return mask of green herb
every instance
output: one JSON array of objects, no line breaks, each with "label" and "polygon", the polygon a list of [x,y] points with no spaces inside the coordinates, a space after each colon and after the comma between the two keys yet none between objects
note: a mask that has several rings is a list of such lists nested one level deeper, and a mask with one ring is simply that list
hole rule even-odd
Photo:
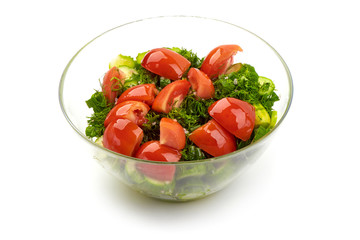
[{"label": "green herb", "polygon": [[268,127],[266,128],[262,126],[258,127],[258,128],[254,130],[254,136],[252,142],[256,142],[258,140],[262,137],[266,135],[269,131],[270,133],[271,128]]},{"label": "green herb", "polygon": [[237,98],[250,103],[251,104],[261,103],[270,115],[274,103],[280,99],[274,91],[270,91],[269,93],[262,95],[259,93],[260,85],[258,81],[259,77],[256,72],[254,67],[248,64],[243,64],[239,71],[231,73],[227,75],[222,75],[214,82],[215,92],[215,97],[217,100],[226,97],[232,97]]},{"label": "green herb", "polygon": [[180,48],[174,47],[170,49],[178,53],[184,57],[191,62],[190,68],[200,68],[202,63],[204,59],[205,58],[199,58],[196,53],[195,54],[192,50],[188,50],[184,48]]},{"label": "green herb", "polygon": [[143,143],[153,140],[159,140],[160,138],[160,121],[162,117],[162,114],[157,113],[151,110],[150,110],[146,116],[145,117],[147,120],[147,122],[142,125],[142,128],[144,135],[142,142]]},{"label": "green herb", "polygon": [[102,92],[96,91],[86,103],[88,107],[93,109],[94,112],[87,122],[88,122],[88,126],[85,131],[86,136],[90,137],[91,138],[95,137],[99,137],[103,134],[105,130],[104,123],[106,117],[110,110],[111,110],[112,106],[111,104],[108,104],[106,99]]}]

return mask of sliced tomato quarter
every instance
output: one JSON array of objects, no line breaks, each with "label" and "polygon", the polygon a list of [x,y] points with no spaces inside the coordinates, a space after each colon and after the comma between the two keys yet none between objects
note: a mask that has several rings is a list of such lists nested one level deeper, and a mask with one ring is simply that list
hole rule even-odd
[{"label": "sliced tomato quarter", "polygon": [[255,108],[250,104],[244,101],[234,98],[223,98],[213,103],[208,109],[210,116],[214,118],[218,123],[238,138],[244,141],[248,140],[250,138],[254,128],[255,122]]},{"label": "sliced tomato quarter", "polygon": [[151,106],[154,100],[156,95],[158,94],[158,90],[156,88],[155,84],[141,84],[132,87],[124,91],[120,96],[117,101],[117,104],[124,101],[128,100],[132,100],[139,101],[143,102],[150,106]]},{"label": "sliced tomato quarter", "polygon": [[229,66],[233,64],[233,57],[237,52],[242,51],[241,47],[237,45],[222,45],[217,47],[210,51],[210,52],[205,58],[202,64],[201,69],[204,73],[208,75],[210,79],[212,79],[216,78],[220,75],[225,73]]},{"label": "sliced tomato quarter", "polygon": [[182,126],[175,120],[168,118],[162,118],[160,121],[160,144],[168,146],[176,149],[179,150],[183,149],[185,146],[186,138],[184,130]]},{"label": "sliced tomato quarter", "polygon": [[191,88],[195,91],[195,95],[203,99],[209,99],[214,97],[215,93],[214,85],[213,84],[210,78],[205,73],[200,70],[196,68],[191,68],[188,73],[188,80],[191,84]]},{"label": "sliced tomato quarter", "polygon": [[128,100],[130,101],[127,101],[121,102],[111,109],[106,118],[104,122],[104,126],[106,127],[112,122],[118,119],[127,119],[131,121],[140,126],[144,123],[146,122],[145,116],[151,108],[146,104],[142,102]]},{"label": "sliced tomato quarter", "polygon": [[194,142],[199,148],[211,155],[215,157],[220,156],[227,154],[236,150],[236,144],[235,137],[213,119],[205,124],[193,131],[189,136],[190,140]]},{"label": "sliced tomato quarter", "polygon": [[125,74],[120,70],[116,67],[115,66],[108,70],[109,71],[105,73],[103,80],[102,87],[102,91],[105,97],[109,103],[114,103],[117,96],[117,91],[119,90],[120,86],[120,82],[123,83],[125,78]]},{"label": "sliced tomato quarter", "polygon": [[165,86],[159,93],[155,98],[152,107],[153,110],[158,112],[169,113],[172,108],[175,107],[179,107],[181,104],[183,100],[189,91],[191,84],[186,80],[177,80]]},{"label": "sliced tomato quarter", "polygon": [[[181,153],[177,150],[173,148],[163,145],[158,141],[150,141],[145,143],[140,147],[135,155],[136,158],[160,162],[178,162],[181,157]],[[143,163],[137,163],[136,166],[137,169],[146,176],[161,181],[172,181],[175,174],[176,168],[174,165],[169,165],[165,164],[163,165],[159,164]]]},{"label": "sliced tomato quarter", "polygon": [[109,149],[118,153],[123,154],[129,156],[133,156],[140,145],[143,138],[143,130],[133,122],[127,119],[118,119],[118,120],[111,122],[106,128],[104,132],[103,139],[103,143],[105,148]]},{"label": "sliced tomato quarter", "polygon": [[175,80],[181,79],[186,70],[190,67],[191,63],[186,58],[179,54],[171,50],[164,48],[155,48],[157,49],[150,50],[144,57],[141,63],[142,66],[149,71],[168,79]]}]

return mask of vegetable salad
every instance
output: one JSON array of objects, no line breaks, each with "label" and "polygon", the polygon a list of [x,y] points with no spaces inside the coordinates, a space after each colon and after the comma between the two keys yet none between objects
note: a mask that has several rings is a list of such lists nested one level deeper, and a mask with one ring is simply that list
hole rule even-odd
[{"label": "vegetable salad", "polygon": [[221,45],[210,51],[208,55],[201,58],[191,50],[176,47],[170,48],[158,48],[138,54],[135,59],[129,56],[119,55],[109,62],[109,67],[101,81],[101,90],[96,91],[86,103],[88,107],[93,109],[93,115],[89,116],[86,134],[89,138],[96,138],[98,143],[109,149],[122,154],[148,160],[177,162],[202,159],[220,156],[242,148],[256,141],[268,133],[275,125],[277,117],[277,112],[273,110],[273,104],[280,99],[275,91],[275,85],[271,79],[258,75],[253,66],[245,63],[233,63],[233,56],[243,50],[237,45]]}]

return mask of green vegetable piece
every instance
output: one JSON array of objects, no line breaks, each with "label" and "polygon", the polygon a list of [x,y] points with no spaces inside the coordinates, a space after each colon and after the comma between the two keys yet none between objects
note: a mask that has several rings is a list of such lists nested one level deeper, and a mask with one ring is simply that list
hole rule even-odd
[{"label": "green vegetable piece", "polygon": [[137,74],[137,71],[133,68],[131,68],[127,66],[119,66],[119,70],[121,70],[125,75],[125,79],[129,79],[133,74]]},{"label": "green vegetable piece", "polygon": [[86,136],[91,137],[89,138],[97,137],[101,137],[103,134],[105,129],[104,124],[105,119],[107,115],[111,109],[111,104],[108,104],[106,99],[102,92],[96,91],[86,103],[89,108],[93,108],[94,113],[92,115],[87,122],[88,122],[88,125],[85,131]]},{"label": "green vegetable piece", "polygon": [[264,136],[269,132],[270,132],[271,128],[267,127],[269,128],[267,128],[263,126],[259,126],[258,128],[254,130],[255,134],[254,135],[254,139],[253,137],[252,143],[256,142],[257,141]]},{"label": "green vegetable piece", "polygon": [[111,62],[109,64],[109,69],[110,69],[115,66],[118,67],[122,66],[126,66],[132,68],[134,68],[135,64],[135,61],[129,56],[125,56],[121,54],[118,55],[118,56],[111,60]]},{"label": "green vegetable piece", "polygon": [[228,70],[224,73],[227,74],[229,74],[234,72],[238,72],[241,68],[242,67],[242,63],[236,63],[232,65],[227,69]]},{"label": "green vegetable piece", "polygon": [[255,127],[261,126],[260,125],[265,127],[269,126],[270,122],[270,116],[269,114],[263,106],[259,103],[253,105],[255,108],[255,116],[256,114],[255,123]]},{"label": "green vegetable piece", "polygon": [[185,166],[178,166],[176,173],[176,179],[178,180],[190,177],[198,176],[199,178],[207,173],[207,169],[205,165],[203,164],[193,164],[195,165]]},{"label": "green vegetable piece", "polygon": [[127,176],[131,182],[139,184],[139,183],[143,183],[145,181],[145,177],[136,169],[136,165],[135,162],[128,161],[125,165],[125,172]]},{"label": "green vegetable piece", "polygon": [[[190,68],[200,68],[201,65],[204,59],[204,58],[201,59],[197,56],[198,55],[191,50],[188,50],[184,48],[172,47],[174,48],[168,48],[171,50],[176,52],[186,58],[191,64]],[[185,74],[187,73],[183,74],[186,76]]]},{"label": "green vegetable piece", "polygon": [[269,94],[275,89],[275,85],[271,79],[265,77],[259,76],[259,77],[258,81],[260,86],[259,93],[261,95]]},{"label": "green vegetable piece", "polygon": [[171,83],[171,80],[166,78],[160,78],[159,85],[160,85],[160,89],[164,88],[165,86]]},{"label": "green vegetable piece", "polygon": [[183,200],[187,200],[197,198],[204,196],[206,196],[206,193],[210,191],[210,186],[205,183],[201,178],[197,177],[193,177],[191,178],[187,178],[182,181],[179,181],[177,186],[176,187],[176,193],[175,195],[178,199]]},{"label": "green vegetable piece", "polygon": [[139,64],[141,64],[142,61],[146,54],[146,53],[150,52],[148,51],[140,53],[139,53],[136,58],[136,62]]},{"label": "green vegetable piece", "polygon": [[271,129],[275,127],[277,120],[277,111],[272,111],[271,116],[271,118],[269,128],[271,128]]},{"label": "green vegetable piece", "polygon": [[168,195],[168,196],[173,194],[175,186],[175,181],[167,182],[169,181],[161,181],[151,178],[147,176],[144,176],[145,181],[139,185],[139,188],[144,190],[152,195],[158,196],[159,195]]}]

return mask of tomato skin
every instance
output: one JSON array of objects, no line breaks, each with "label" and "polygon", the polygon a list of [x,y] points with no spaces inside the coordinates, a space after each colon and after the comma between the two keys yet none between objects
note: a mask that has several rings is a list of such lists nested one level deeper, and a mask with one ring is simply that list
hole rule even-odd
[{"label": "tomato skin", "polygon": [[223,98],[213,103],[208,109],[209,114],[221,125],[231,133],[237,137],[244,141],[248,140],[250,138],[254,128],[255,122],[255,108],[250,104],[244,101],[234,98]]},{"label": "tomato skin", "polygon": [[204,73],[208,75],[210,79],[212,79],[216,78],[220,75],[225,73],[228,67],[233,64],[233,57],[238,51],[242,51],[241,47],[237,45],[222,45],[215,48],[207,55],[202,64],[201,69]]},{"label": "tomato skin", "polygon": [[158,112],[169,113],[170,111],[173,107],[179,107],[189,90],[191,85],[187,80],[177,80],[165,86],[159,93],[154,100],[152,107],[153,110]]},{"label": "tomato skin", "polygon": [[168,118],[162,118],[160,121],[160,144],[168,146],[176,149],[179,150],[183,149],[185,146],[186,138],[184,130],[182,126],[176,121],[172,119]]},{"label": "tomato skin", "polygon": [[127,119],[133,122],[139,126],[146,122],[145,116],[151,108],[149,106],[142,102],[128,100],[130,101],[125,101],[118,104],[115,107],[111,109],[106,118],[104,122],[104,126],[106,127],[112,122],[118,119]]},{"label": "tomato skin", "polygon": [[213,119],[205,124],[193,131],[189,136],[190,140],[194,142],[199,148],[211,155],[215,157],[227,154],[236,150],[236,144],[235,137]]},{"label": "tomato skin", "polygon": [[143,138],[143,130],[130,120],[126,119],[117,119],[116,121],[112,121],[106,128],[104,132],[103,139],[103,143],[105,148],[109,149],[118,153],[123,154],[129,156],[133,156],[137,149],[138,149]]},{"label": "tomato skin", "polygon": [[166,78],[173,80],[177,80],[181,78],[186,70],[190,67],[191,63],[186,58],[179,54],[171,50],[164,48],[157,48],[149,51],[144,57],[141,64],[144,68],[154,73]]},{"label": "tomato skin", "polygon": [[[178,162],[181,157],[181,153],[177,150],[173,148],[169,147],[165,145],[161,145],[159,141],[150,141],[143,144],[138,150],[135,155],[135,157],[140,159],[156,161],[163,162]],[[176,167],[173,165],[155,165],[144,163],[137,163],[136,168],[146,176],[161,181],[172,181],[175,174]]]},{"label": "tomato skin", "polygon": [[154,100],[156,95],[158,94],[158,90],[156,88],[155,84],[141,84],[132,87],[123,92],[120,96],[117,101],[117,104],[124,101],[128,100],[132,100],[139,101],[143,102],[150,106],[151,106]]},{"label": "tomato skin", "polygon": [[119,90],[119,82],[120,80],[122,84],[123,83],[125,78],[125,74],[120,70],[116,67],[115,66],[108,70],[109,71],[105,73],[103,80],[102,87],[102,91],[105,97],[109,103],[114,103],[117,95],[117,90]]},{"label": "tomato skin", "polygon": [[191,84],[192,89],[195,91],[197,96],[203,99],[209,99],[214,97],[215,93],[214,85],[213,84],[210,78],[205,73],[200,70],[195,68],[191,68],[188,73],[188,80]]}]

